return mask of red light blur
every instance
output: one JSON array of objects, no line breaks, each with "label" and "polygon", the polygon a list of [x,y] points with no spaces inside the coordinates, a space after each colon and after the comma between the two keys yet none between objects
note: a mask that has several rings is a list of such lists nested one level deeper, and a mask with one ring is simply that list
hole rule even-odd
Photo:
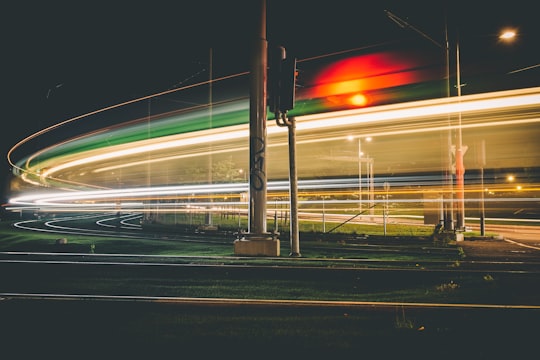
[{"label": "red light blur", "polygon": [[387,52],[355,56],[337,61],[325,67],[315,78],[314,85],[309,92],[309,97],[326,99],[330,104],[350,107],[360,107],[370,105],[370,92],[416,83],[428,78],[418,63],[409,57],[396,53]]}]

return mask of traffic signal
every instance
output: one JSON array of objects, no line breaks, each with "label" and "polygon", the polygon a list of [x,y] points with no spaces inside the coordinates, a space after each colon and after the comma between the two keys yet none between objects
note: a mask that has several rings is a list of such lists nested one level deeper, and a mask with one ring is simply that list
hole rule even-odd
[{"label": "traffic signal", "polygon": [[268,106],[273,113],[284,113],[294,108],[296,80],[296,58],[287,57],[286,52],[284,47],[280,46],[271,50],[269,58],[268,85]]}]

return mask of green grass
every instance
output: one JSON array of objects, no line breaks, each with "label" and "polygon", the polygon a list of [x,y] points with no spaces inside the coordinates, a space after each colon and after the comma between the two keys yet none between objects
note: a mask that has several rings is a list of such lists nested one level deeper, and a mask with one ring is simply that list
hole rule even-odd
[{"label": "green grass", "polygon": [[[281,234],[281,256],[278,263],[276,259],[254,258],[237,260],[234,253],[234,235],[230,233],[216,236],[216,234],[190,236],[191,242],[173,238],[174,232],[184,231],[183,227],[160,227],[161,233],[156,233],[153,239],[143,239],[53,234],[16,229],[8,222],[0,222],[0,251],[62,253],[105,254],[109,255],[120,254],[167,256],[158,260],[164,262],[187,263],[192,262],[214,264],[239,264],[246,263],[271,266],[278,264],[282,266],[313,266],[331,268],[347,267],[358,268],[381,268],[397,266],[411,268],[433,267],[433,261],[456,263],[463,257],[453,243],[435,243],[427,236],[416,236],[386,237],[382,235],[358,236],[354,233],[339,233],[325,234],[309,231],[300,234],[301,259],[292,259],[287,256],[289,247],[288,234]],[[59,238],[67,238],[67,244],[60,245],[56,243]],[[364,259],[369,259],[369,263],[358,263]],[[138,261],[152,261],[141,257]],[[400,226],[399,233],[404,232]],[[80,226],[86,225],[81,221]],[[415,227],[412,232],[417,231]]]},{"label": "green grass", "polygon": [[[221,236],[194,236],[188,241],[175,239],[165,232],[153,239],[141,239],[51,234],[16,229],[8,222],[1,222],[0,227],[0,251],[64,253],[74,252],[95,256],[106,253],[112,261],[124,261],[110,256],[117,254],[132,254],[133,258],[126,261],[161,262],[206,265],[220,264],[234,266],[253,265],[270,268],[276,266],[298,268],[308,267],[331,271],[343,269],[388,269],[395,268],[417,272],[427,269],[456,270],[463,259],[463,251],[453,243],[448,242],[438,243],[425,236],[384,236],[380,235],[356,236],[352,233],[327,235],[311,232],[301,234],[301,246],[302,258],[296,259],[287,257],[289,242],[283,241],[281,245],[283,255],[279,258],[239,258],[234,256],[233,237]],[[157,296],[254,298],[374,301],[442,301],[446,302],[473,301],[491,301],[495,299],[511,299],[499,285],[498,279],[492,277],[486,282],[486,274],[470,274],[457,278],[438,278],[409,282],[407,273],[389,278],[381,277],[376,281],[370,279],[342,277],[329,280],[321,275],[305,277],[275,277],[277,273],[272,271],[264,277],[260,272],[254,278],[223,267],[216,273],[200,267],[186,274],[185,267],[177,276],[173,274],[153,275],[149,267],[135,271],[131,269],[127,272],[116,269],[112,274],[107,267],[96,274],[86,274],[78,270],[75,274],[38,274],[42,281],[31,278],[19,280],[9,285],[18,291],[57,291],[61,293],[109,293]],[[68,244],[58,245],[56,240],[62,237],[68,238]],[[25,290],[24,284],[33,284],[35,288]],[[157,258],[149,258],[145,255],[153,255]]]},{"label": "green grass", "polygon": [[2,353],[9,358],[39,357],[48,354],[58,357],[103,358],[167,358],[174,354],[203,358],[217,358],[224,357],[269,359],[274,358],[356,358],[360,356],[381,359],[411,359],[429,355],[442,359],[454,359],[461,356],[468,358],[527,358],[534,351],[536,333],[532,331],[540,318],[538,312],[518,310],[452,309],[418,309],[399,306],[383,308],[361,307],[312,307],[206,306],[151,302],[22,300],[0,302]]},{"label": "green grass", "polygon": [[[296,307],[193,305],[155,301],[117,301],[0,299],[2,353],[11,358],[21,358],[30,353],[64,355],[84,354],[92,358],[104,357],[161,358],[174,353],[204,357],[209,354],[220,357],[266,357],[327,357],[418,358],[424,354],[442,359],[463,356],[462,348],[468,357],[478,358],[517,355],[516,347],[506,348],[506,344],[534,340],[535,333],[528,330],[538,324],[540,314],[534,310],[490,309],[410,308],[397,305],[381,307],[321,306]],[[539,304],[536,275],[514,274],[506,278],[497,273],[471,272],[453,272],[462,255],[455,243],[434,241],[414,228],[395,228],[398,235],[386,237],[372,233],[367,237],[354,235],[367,233],[363,227],[350,228],[351,232],[324,236],[316,231],[309,230],[301,234],[302,259],[283,257],[279,259],[248,258],[234,259],[232,237],[201,237],[205,242],[188,242],[176,240],[164,233],[151,240],[121,238],[48,234],[14,229],[8,221],[0,225],[0,251],[82,252],[93,256],[124,253],[135,254],[134,261],[155,261],[139,255],[177,255],[155,259],[159,262],[238,265],[259,265],[247,271],[242,267],[114,267],[103,265],[89,268],[72,265],[45,267],[1,263],[6,275],[0,278],[0,288],[6,292],[128,295],[206,298],[309,300],[348,300],[352,301],[529,304]],[[398,267],[398,272],[377,271],[382,267]],[[422,270],[431,268],[451,271],[426,273]],[[62,237],[68,238],[68,244],[58,245],[56,240]],[[288,241],[282,241],[282,253],[287,253]],[[434,261],[448,261],[434,266]],[[290,266],[284,270],[275,265]],[[371,260],[368,266],[361,259]]]},{"label": "green grass", "polygon": [[[157,238],[151,240],[143,239],[121,238],[109,236],[94,236],[44,233],[18,229],[13,227],[11,222],[0,222],[0,251],[71,252],[91,253],[93,244],[93,253],[110,254],[137,254],[160,255],[205,255],[220,256],[231,255],[232,243],[225,245],[218,242],[214,244],[204,243],[190,243]],[[60,245],[55,242],[61,238],[66,238],[69,243]]]}]

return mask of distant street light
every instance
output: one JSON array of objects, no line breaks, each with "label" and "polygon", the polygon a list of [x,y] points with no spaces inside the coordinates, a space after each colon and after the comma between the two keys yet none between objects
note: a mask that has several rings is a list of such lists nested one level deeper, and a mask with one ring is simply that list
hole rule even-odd
[{"label": "distant street light", "polygon": [[485,146],[485,140],[481,140],[480,142],[475,144],[476,163],[479,168],[480,172],[480,193],[479,191],[480,199],[480,228],[481,236],[485,236],[485,197],[484,193],[488,191],[484,187],[484,169],[486,165]]},{"label": "distant street light", "polygon": [[322,202],[322,217],[323,229],[323,233],[326,233],[326,228],[325,211],[325,199],[330,198],[327,196],[321,196]]},{"label": "distant street light", "polygon": [[[456,230],[461,231],[465,231],[465,212],[464,189],[464,175],[465,171],[464,162],[464,157],[467,147],[463,145],[462,138],[462,123],[461,110],[458,114],[457,142],[455,151],[456,173],[457,200],[456,201]],[[456,84],[458,101],[461,101],[461,86],[462,88],[461,79],[460,60],[459,41],[456,44]]]},{"label": "distant street light", "polygon": [[[518,35],[516,31],[512,29],[506,29],[508,30],[503,30],[499,36],[499,40],[506,42],[513,42],[516,38]],[[540,67],[540,64],[535,64],[533,65],[524,67],[510,71],[508,74],[513,74],[528,70],[534,69]]]},{"label": "distant street light", "polygon": [[[458,126],[456,150],[455,156],[456,158],[456,175],[457,195],[456,218],[456,230],[463,231],[465,230],[465,216],[464,193],[464,176],[465,170],[463,158],[467,150],[467,146],[464,146],[462,142],[462,125],[461,112],[458,113]],[[459,40],[456,44],[456,84],[458,100],[460,102],[462,84],[461,83],[460,56]],[[516,32],[513,30],[503,30],[498,38],[507,42],[512,41],[516,36]]]},{"label": "distant street light", "polygon": [[[374,201],[374,193],[373,170],[373,158],[366,156],[362,150],[362,140],[365,140],[365,142],[371,142],[372,138],[368,136],[363,139],[360,136],[358,139],[358,169],[359,191],[359,212],[362,212],[362,173],[362,163],[366,162],[366,173],[367,185],[369,197],[369,202],[370,214],[373,215],[374,213],[373,205]],[[353,135],[348,136],[348,140],[351,141],[355,139]]]},{"label": "distant street light", "polygon": [[384,182],[385,198],[385,203],[383,211],[384,232],[384,236],[388,235],[387,234],[387,228],[388,212],[389,208],[388,203],[390,185],[389,182]]},{"label": "distant street light", "polygon": [[[445,174],[445,181],[447,189],[445,195],[447,200],[443,202],[444,209],[442,222],[444,226],[444,230],[449,231],[454,230],[453,217],[453,211],[454,205],[453,194],[452,163],[452,137],[451,130],[448,130],[447,147],[448,150],[447,163]],[[446,96],[450,98],[450,64],[448,32],[447,25],[445,19],[445,37],[444,46],[425,33],[389,11],[385,9],[385,12],[389,19],[396,23],[399,27],[409,29],[415,32],[435,45],[445,51],[445,66],[446,92]]]},{"label": "distant street light", "polygon": [[[458,113],[458,121],[456,145],[452,146],[455,150],[455,170],[457,191],[456,208],[456,222],[454,230],[461,231],[465,231],[465,212],[464,189],[464,174],[465,170],[464,163],[464,155],[467,149],[462,142],[462,125],[461,112]],[[418,29],[389,11],[385,10],[386,15],[399,26],[403,28],[407,28],[414,31],[437,46],[442,48],[442,45]],[[458,102],[460,101],[461,95],[461,78],[459,41],[456,41],[456,83]],[[449,89],[449,51],[448,32],[445,22],[445,35],[446,39],[445,44],[446,55],[447,87],[447,96],[450,96]],[[514,40],[517,34],[515,30],[511,29],[506,29],[499,34],[499,39],[508,42]],[[452,208],[449,212],[445,212],[444,218],[445,230],[451,230]],[[452,186],[452,182],[450,180],[450,190]],[[454,202],[450,199],[450,203]],[[448,144],[451,145],[451,140]],[[522,71],[523,69],[517,70]]]},{"label": "distant street light", "polygon": [[505,30],[500,34],[499,39],[500,39],[504,41],[509,41],[515,39],[516,35],[516,32],[513,30]]}]

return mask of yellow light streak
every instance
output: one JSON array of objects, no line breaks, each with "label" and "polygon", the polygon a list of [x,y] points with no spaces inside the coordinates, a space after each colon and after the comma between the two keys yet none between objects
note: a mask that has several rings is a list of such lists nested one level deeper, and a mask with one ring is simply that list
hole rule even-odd
[{"label": "yellow light streak", "polygon": [[94,173],[99,173],[119,169],[131,167],[136,166],[145,165],[149,163],[154,163],[167,161],[184,159],[194,157],[210,155],[214,155],[222,153],[227,153],[233,151],[249,151],[249,147],[235,147],[237,148],[217,150],[213,149],[208,151],[185,154],[172,156],[162,157],[155,159],[148,159],[111,166],[104,167],[98,168],[92,171]]},{"label": "yellow light streak", "polygon": [[[231,204],[248,204],[242,200],[241,193],[246,192],[248,187],[247,183],[234,183],[232,184],[219,184],[149,187],[122,189],[98,190],[71,192],[40,193],[21,196],[10,199],[10,203],[18,206],[59,207],[77,206],[84,207],[110,207],[121,201],[122,207],[129,206],[143,206],[145,201],[156,200],[164,201],[169,200],[175,200],[180,202],[174,203],[163,202],[153,205],[167,207],[178,205],[197,205],[201,206],[207,202],[212,205],[217,205],[212,201],[219,200],[218,205]],[[436,201],[416,197],[420,194],[430,193],[444,194],[452,191],[442,186],[424,186],[420,188],[410,188],[407,184],[389,191],[378,189],[372,191],[375,198],[387,195],[397,197],[391,202],[423,202]],[[328,204],[336,203],[357,202],[353,199],[357,194],[357,189],[349,189],[323,190],[324,186],[332,183],[332,180],[317,182],[319,189],[309,190],[301,190],[299,194],[300,198],[309,199],[320,199],[323,195],[335,198],[326,200]],[[268,200],[273,202],[278,201],[283,204],[288,204],[288,196],[288,192],[279,190],[284,185],[279,182],[271,182],[269,188]],[[516,189],[505,184],[492,186],[489,190],[494,193],[516,191]],[[540,192],[540,187],[531,184],[526,186],[521,185],[520,192]],[[485,190],[479,188],[466,189],[467,194],[477,194]],[[519,201],[537,201],[537,198],[523,198]],[[398,198],[398,197],[412,195],[416,198]],[[349,200],[338,200],[347,196]],[[310,202],[304,199],[303,204]],[[382,201],[377,199],[376,204]]]},{"label": "yellow light streak", "polygon": [[350,126],[354,124],[377,123],[391,120],[429,117],[490,110],[536,105],[540,104],[540,88],[534,88],[534,91],[522,89],[495,93],[462,96],[460,102],[453,98],[447,99],[437,99],[395,104],[379,107],[350,110],[297,117],[297,131],[334,127]]},{"label": "yellow light streak", "polygon": [[27,142],[37,137],[69,123],[77,121],[86,118],[90,116],[110,110],[157,97],[168,94],[204,85],[242,76],[250,73],[248,72],[243,72],[209,80],[172,89],[134,99],[106,107],[87,113],[71,118],[46,128],[23,139],[16,143],[7,153],[7,160],[12,167],[20,170],[24,170],[17,166],[11,158],[14,151]]},{"label": "yellow light streak", "polygon": [[[463,96],[459,103],[446,99],[438,99],[335,112],[297,117],[297,132],[309,135],[302,139],[300,135],[298,144],[326,141],[343,140],[347,137],[346,131],[361,124],[373,125],[393,121],[388,128],[370,132],[369,136],[383,136],[455,129],[458,125],[451,125],[445,120],[449,113],[463,112],[473,115],[484,111],[495,114],[500,110],[510,111],[523,108],[534,108],[535,116],[540,102],[540,88],[532,88],[484,94]],[[248,124],[151,139],[89,151],[55,159],[48,163],[39,164],[42,170],[40,175],[42,179],[53,179],[54,174],[77,166],[88,165],[91,169],[84,169],[90,173],[97,173],[154,162],[225,153],[231,151],[246,151],[248,147],[220,145],[208,150],[207,145],[214,143],[227,144],[242,139],[248,139],[249,133]],[[76,206],[90,206],[91,201],[97,202],[92,206],[99,207],[112,206],[114,199],[122,199],[122,206],[127,206],[127,201],[139,201],[173,199],[190,194],[197,194],[199,200],[232,198],[232,193],[247,192],[247,184],[243,184],[213,184],[204,186],[178,187],[127,188],[119,190],[87,191],[77,191],[28,195],[12,198],[10,202],[22,206],[61,207]],[[499,120],[489,116],[479,122],[462,123],[461,129],[496,126],[517,125],[540,122],[540,118],[527,113],[527,118],[506,118]],[[393,189],[389,194],[398,196],[425,192],[426,188],[414,190],[403,188]],[[288,183],[280,184],[282,190],[272,189],[269,198],[274,200],[277,196],[285,198],[289,195],[286,191]],[[116,166],[105,164],[103,162],[135,155],[140,157],[135,161],[128,161]],[[287,131],[272,122],[268,126],[268,136],[281,135]],[[336,196],[357,196],[357,189],[328,192]],[[172,155],[161,155],[165,150],[186,148],[184,153]],[[320,196],[323,191],[301,191],[301,197]],[[490,186],[491,192],[501,192],[510,190],[499,186]],[[325,137],[310,135],[310,131],[323,129]],[[521,187],[521,192],[539,190],[535,185]],[[269,147],[287,145],[282,140],[269,143]],[[415,122],[413,127],[400,124],[408,119]],[[36,184],[36,178],[31,179],[24,172],[21,177]],[[440,194],[449,191],[443,188],[432,188]],[[473,194],[483,190],[477,189],[467,189],[467,193]],[[155,158],[140,158],[154,152]],[[374,191],[375,196],[384,195],[384,192]],[[92,164],[103,165],[97,168],[92,168]],[[413,199],[419,203],[423,199]]]},{"label": "yellow light streak", "polygon": [[[491,93],[462,96],[459,101],[452,99],[436,99],[388,105],[379,107],[350,110],[297,117],[297,132],[313,130],[319,130],[330,127],[336,128],[368,123],[372,124],[389,121],[439,116],[453,114],[522,107],[540,104],[540,88],[532,88]],[[248,138],[249,134],[248,124],[229,127],[225,129],[213,129],[195,133],[177,135],[131,143],[127,146],[109,147],[101,150],[97,153],[92,151],[79,154],[80,158],[54,166],[42,172],[41,177],[52,177],[54,173],[73,167],[140,154],[146,154],[176,148],[206,144],[233,139]],[[269,123],[267,131],[269,136],[282,131],[275,123]],[[432,131],[441,129],[427,127],[425,128]],[[138,165],[149,160],[139,160]]]}]

